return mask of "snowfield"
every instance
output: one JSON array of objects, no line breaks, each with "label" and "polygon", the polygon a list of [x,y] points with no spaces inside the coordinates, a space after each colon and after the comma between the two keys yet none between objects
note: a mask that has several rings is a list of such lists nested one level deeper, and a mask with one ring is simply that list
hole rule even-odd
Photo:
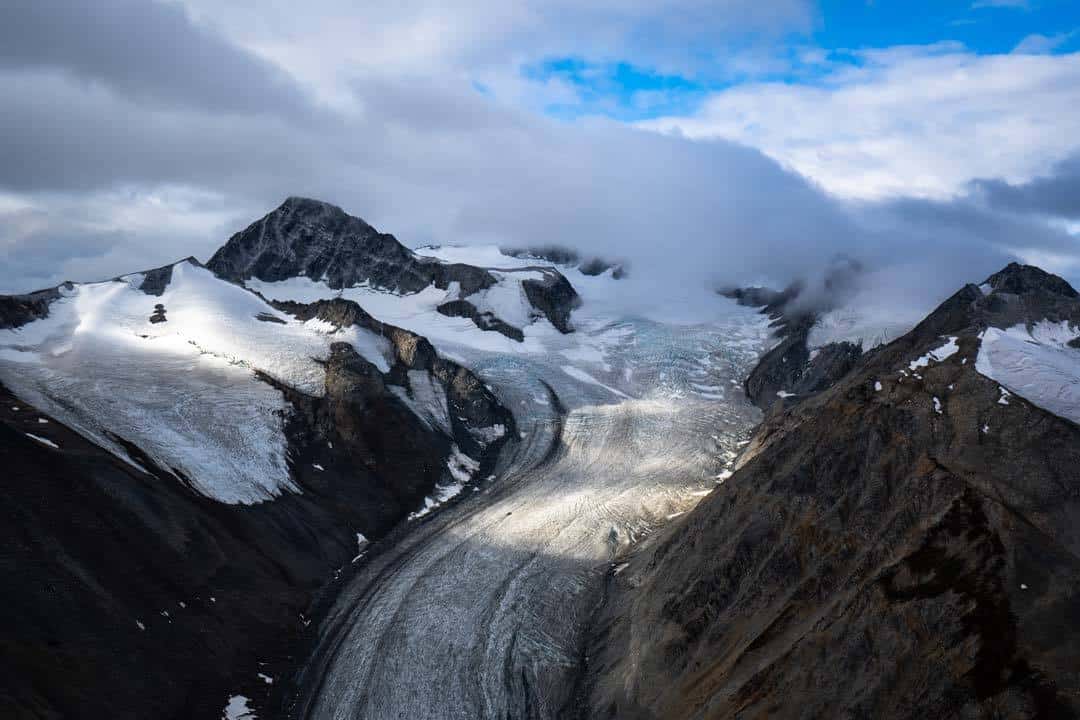
[{"label": "snowfield", "polygon": [[1058,416],[1080,423],[1080,349],[1070,347],[1066,344],[1080,335],[1080,329],[1065,322],[1042,321],[1029,328],[1022,324],[1005,329],[989,328],[984,332],[976,362],[976,371],[1003,385],[1001,403],[1006,405],[1009,391]]},{"label": "snowfield", "polygon": [[[337,329],[319,321],[303,323],[277,311],[249,291],[218,279],[200,267],[183,261],[174,266],[172,280],[160,298],[138,290],[144,276],[138,273],[113,281],[75,286],[51,306],[49,316],[13,330],[0,330],[0,378],[16,392],[137,467],[113,434],[140,447],[148,456],[205,495],[226,503],[256,503],[296,489],[288,471],[283,423],[289,408],[281,392],[255,377],[256,370],[310,395],[322,395],[325,373],[317,360],[327,358],[331,342],[346,341],[383,371],[389,369],[390,342],[360,328]],[[150,323],[156,305],[164,306],[165,322]]]},{"label": "snowfield", "polygon": [[872,297],[860,296],[851,300],[844,306],[821,314],[810,331],[808,338],[808,346],[813,349],[837,342],[848,342],[860,346],[867,351],[896,339],[912,329],[922,317],[908,308],[898,307],[894,305],[882,306]]}]

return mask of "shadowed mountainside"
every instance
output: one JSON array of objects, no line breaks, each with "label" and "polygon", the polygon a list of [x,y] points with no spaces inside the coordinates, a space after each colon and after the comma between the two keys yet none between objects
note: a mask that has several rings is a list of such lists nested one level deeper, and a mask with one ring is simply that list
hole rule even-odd
[{"label": "shadowed mountainside", "polygon": [[[909,334],[869,353],[839,382],[767,419],[740,460],[738,471],[694,510],[639,548],[623,570],[610,576],[609,599],[599,614],[588,662],[587,703],[593,716],[606,718],[853,717],[910,718],[1009,717],[1076,717],[1080,702],[1080,427],[1000,388],[974,368],[985,328],[1049,320],[1080,320],[1080,303],[1066,282],[1034,268],[1011,265],[979,287],[970,284],[950,298]],[[927,359],[949,336],[957,349]]]}]

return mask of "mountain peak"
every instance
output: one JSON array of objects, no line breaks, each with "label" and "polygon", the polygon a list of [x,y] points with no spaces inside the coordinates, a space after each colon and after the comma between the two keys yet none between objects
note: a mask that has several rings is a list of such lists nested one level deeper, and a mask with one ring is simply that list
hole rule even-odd
[{"label": "mountain peak", "polygon": [[[279,207],[270,213],[271,215],[284,212],[288,213],[297,212],[318,212],[335,215],[348,216],[348,214],[340,207],[331,203],[317,199],[303,196],[288,196]],[[360,218],[352,218],[356,220],[363,222]]]},{"label": "mountain peak", "polygon": [[391,235],[381,233],[363,220],[348,214],[339,207],[322,201],[291,195],[280,206],[229,239],[206,264],[218,276],[237,281],[255,278],[267,281],[278,281],[303,275],[315,281],[325,279],[332,287],[339,288],[369,281],[376,285],[404,291],[416,291],[428,283],[410,267],[418,263],[414,255]]},{"label": "mountain peak", "polygon": [[990,276],[985,283],[995,290],[1008,293],[1019,295],[1040,291],[1071,298],[1078,297],[1078,293],[1069,283],[1059,276],[1049,273],[1036,266],[1021,264],[1014,261],[1000,271]]}]

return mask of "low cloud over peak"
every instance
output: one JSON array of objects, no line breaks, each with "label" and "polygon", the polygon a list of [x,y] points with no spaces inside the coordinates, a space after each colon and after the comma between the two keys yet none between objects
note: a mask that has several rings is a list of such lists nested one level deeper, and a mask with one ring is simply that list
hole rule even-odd
[{"label": "low cloud over peak", "polygon": [[[672,38],[706,34],[718,52],[753,4],[735,0],[717,9],[706,28],[687,28],[669,16],[666,39],[639,32],[661,9],[650,3],[604,4],[557,15],[531,2],[512,3],[498,12],[483,4],[450,14],[425,2],[357,11],[352,3],[321,2],[298,14],[294,5],[269,1],[252,24],[250,7],[113,1],[94,3],[73,1],[14,5],[0,12],[0,92],[8,101],[0,118],[0,291],[26,290],[58,282],[106,277],[192,255],[205,259],[227,236],[293,194],[331,201],[410,244],[487,242],[513,247],[556,244],[630,261],[636,303],[678,286],[708,292],[720,285],[786,282],[821,272],[838,256],[859,260],[879,287],[932,302],[964,282],[987,275],[1014,257],[1043,262],[1069,277],[1077,254],[1066,220],[1076,220],[1070,193],[1076,163],[1053,164],[1075,152],[1078,56],[976,56],[957,45],[909,46],[856,54],[857,62],[838,63],[832,52],[796,52],[818,74],[806,83],[747,83],[717,92],[696,113],[640,127],[600,117],[551,118],[541,111],[553,97],[575,98],[558,77],[528,78],[521,69],[584,47],[603,62],[627,54],[660,77],[687,69],[685,57],[668,54]],[[816,13],[809,3],[790,1],[773,17],[751,14],[746,37],[806,30]],[[702,14],[707,7],[688,0],[670,9]],[[420,38],[411,45],[384,46],[387,37]],[[352,45],[337,42],[355,27]],[[516,46],[507,39],[536,33]]]}]

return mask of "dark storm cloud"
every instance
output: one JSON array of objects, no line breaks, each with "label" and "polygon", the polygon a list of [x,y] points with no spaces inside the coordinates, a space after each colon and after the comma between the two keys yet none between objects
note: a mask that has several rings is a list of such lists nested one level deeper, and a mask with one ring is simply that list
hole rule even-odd
[{"label": "dark storm cloud", "polygon": [[223,112],[252,113],[256,112],[293,113],[303,111],[307,103],[305,95],[282,69],[234,46],[214,32],[193,22],[180,4],[129,0],[10,0],[0,4],[0,68],[19,70],[47,69],[60,71],[80,80],[98,82],[120,94],[160,105],[194,107]]},{"label": "dark storm cloud", "polygon": [[83,85],[58,74],[38,71],[0,73],[0,96],[14,99],[0,115],[0,188],[17,191],[68,190],[89,190],[125,183],[219,183],[224,173],[234,176],[257,169],[303,164],[303,154],[298,146],[308,131],[270,116],[251,117],[146,106],[97,87]]},{"label": "dark storm cloud", "polygon": [[977,195],[990,206],[1014,212],[1038,214],[1076,220],[1080,220],[1080,156],[1075,156],[1055,166],[1050,174],[1036,178],[1026,183],[1013,184],[997,179],[979,179],[971,184],[973,194]]}]

